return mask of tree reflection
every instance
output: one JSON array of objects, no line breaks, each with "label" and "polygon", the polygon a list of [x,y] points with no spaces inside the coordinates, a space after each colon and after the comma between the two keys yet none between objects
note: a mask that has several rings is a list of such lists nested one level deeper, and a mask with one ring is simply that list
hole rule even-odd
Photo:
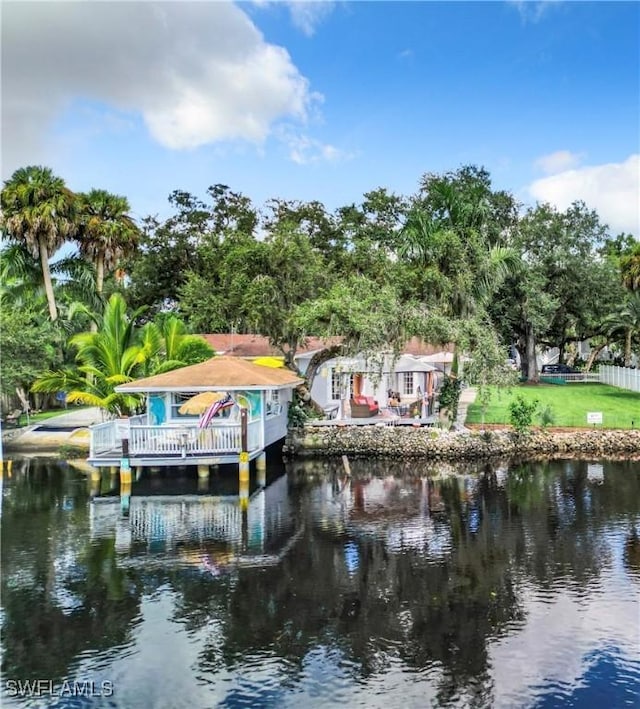
[{"label": "tree reflection", "polygon": [[113,540],[103,540],[93,545],[89,540],[86,480],[62,463],[34,460],[16,462],[10,479],[5,482],[2,521],[2,601],[4,613],[2,629],[4,675],[11,678],[45,678],[57,680],[66,676],[71,666],[81,653],[116,647],[125,642],[130,635],[132,622],[139,612],[140,587],[134,579],[126,579],[123,571],[116,566]]}]

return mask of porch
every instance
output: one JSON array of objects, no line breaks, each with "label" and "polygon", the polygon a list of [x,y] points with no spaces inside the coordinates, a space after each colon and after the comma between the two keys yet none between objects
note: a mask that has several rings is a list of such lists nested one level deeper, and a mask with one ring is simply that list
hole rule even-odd
[{"label": "porch", "polygon": [[[241,421],[222,421],[202,430],[196,422],[189,424],[172,424],[150,425],[147,413],[125,419],[118,419],[91,426],[89,462],[95,466],[119,465],[122,457],[122,441],[128,439],[128,457],[132,466],[157,466],[237,463],[242,449]],[[247,446],[250,460],[257,457],[264,448],[263,420],[257,419],[247,423]]]}]

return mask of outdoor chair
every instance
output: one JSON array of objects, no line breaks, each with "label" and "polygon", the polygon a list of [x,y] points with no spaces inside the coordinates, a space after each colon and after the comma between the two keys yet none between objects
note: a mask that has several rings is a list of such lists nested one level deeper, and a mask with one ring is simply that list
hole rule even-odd
[{"label": "outdoor chair", "polygon": [[11,413],[7,415],[4,421],[5,425],[10,426],[19,426],[22,413],[22,409],[14,409]]},{"label": "outdoor chair", "polygon": [[367,418],[375,416],[379,413],[379,408],[377,402],[371,397],[359,396],[350,400],[351,416],[353,418]]}]

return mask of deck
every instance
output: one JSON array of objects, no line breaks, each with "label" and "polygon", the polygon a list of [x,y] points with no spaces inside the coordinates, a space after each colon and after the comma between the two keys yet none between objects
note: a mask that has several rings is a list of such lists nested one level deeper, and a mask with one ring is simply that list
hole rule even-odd
[{"label": "deck", "polygon": [[[176,424],[148,425],[147,414],[126,419],[119,419],[92,426],[89,461],[94,466],[118,465],[122,457],[122,440],[128,440],[128,455],[131,465],[138,466],[196,465],[238,463],[241,449],[241,427],[239,422],[224,422],[202,430],[197,424]],[[264,447],[261,419],[248,422],[247,437],[249,458],[254,459]]]},{"label": "deck", "polygon": [[363,418],[345,418],[339,419],[335,418],[329,419],[311,420],[306,423],[310,426],[365,426],[369,425],[384,426],[434,426],[438,420],[438,416],[434,415],[422,418],[403,417],[395,415],[386,414],[384,409],[383,412],[375,416]]}]

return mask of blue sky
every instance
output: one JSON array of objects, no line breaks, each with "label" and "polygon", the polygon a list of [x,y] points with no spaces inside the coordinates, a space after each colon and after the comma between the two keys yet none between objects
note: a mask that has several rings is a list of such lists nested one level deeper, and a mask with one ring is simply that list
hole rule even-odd
[{"label": "blue sky", "polygon": [[640,4],[608,2],[402,2],[96,3],[86,0],[73,3],[3,2],[2,137],[4,179],[22,164],[49,164],[75,190],[102,187],[129,197],[135,215],[168,214],[167,195],[176,188],[204,196],[207,186],[220,182],[248,195],[259,205],[271,197],[323,201],[329,209],[360,200],[364,192],[382,186],[406,195],[414,192],[423,173],[451,170],[469,162],[487,167],[496,187],[512,190],[523,203],[547,200],[562,208],[580,197],[597,210],[615,233],[624,229],[638,235]]}]

